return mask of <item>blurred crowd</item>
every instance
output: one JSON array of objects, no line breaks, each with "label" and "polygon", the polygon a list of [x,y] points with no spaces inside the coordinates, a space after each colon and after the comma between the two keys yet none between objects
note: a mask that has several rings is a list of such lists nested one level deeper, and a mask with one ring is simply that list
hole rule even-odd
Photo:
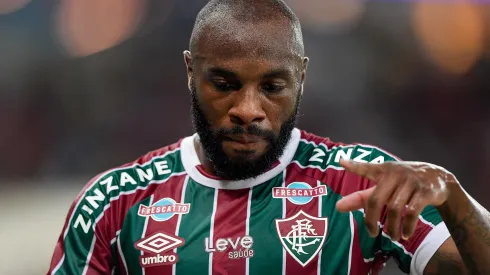
[{"label": "blurred crowd", "polygon": [[[0,2],[0,11],[0,181],[49,179],[53,178],[90,177],[106,169],[131,161],[148,151],[174,142],[192,133],[189,111],[190,107],[182,52],[186,49],[195,16],[206,1],[149,0],[99,1],[10,0]],[[306,53],[311,58],[298,127],[339,141],[376,144],[406,160],[429,161],[445,167],[455,173],[468,191],[486,207],[490,207],[490,15],[490,7],[479,4],[451,4],[398,1],[366,2],[347,0],[288,0],[302,22]]]}]

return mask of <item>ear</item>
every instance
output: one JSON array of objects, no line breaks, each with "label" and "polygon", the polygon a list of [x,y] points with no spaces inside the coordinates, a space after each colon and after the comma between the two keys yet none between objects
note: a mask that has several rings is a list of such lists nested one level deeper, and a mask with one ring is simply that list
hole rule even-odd
[{"label": "ear", "polygon": [[188,85],[189,91],[191,88],[191,83],[193,75],[192,59],[191,54],[189,50],[185,50],[183,53],[187,71],[188,81]]},{"label": "ear", "polygon": [[300,83],[301,85],[301,94],[303,94],[303,88],[306,77],[306,73],[308,64],[309,62],[309,58],[307,57],[303,57],[302,60],[301,77]]}]

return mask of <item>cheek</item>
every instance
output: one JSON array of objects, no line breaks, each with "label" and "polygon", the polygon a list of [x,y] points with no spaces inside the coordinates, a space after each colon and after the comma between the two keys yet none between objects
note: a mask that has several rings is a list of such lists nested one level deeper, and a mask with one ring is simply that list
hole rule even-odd
[{"label": "cheek", "polygon": [[200,84],[198,89],[197,94],[198,99],[201,109],[212,127],[219,127],[222,120],[226,118],[227,114],[227,106],[223,96],[208,85],[204,84]]},{"label": "cheek", "polygon": [[279,130],[285,121],[286,122],[290,118],[293,113],[296,102],[289,97],[281,97],[273,100],[266,110],[275,130]]}]

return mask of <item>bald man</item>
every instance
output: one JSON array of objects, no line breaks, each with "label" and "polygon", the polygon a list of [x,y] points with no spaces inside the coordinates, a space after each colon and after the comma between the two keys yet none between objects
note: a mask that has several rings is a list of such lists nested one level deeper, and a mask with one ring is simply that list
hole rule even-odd
[{"label": "bald man", "polygon": [[454,175],[441,167],[426,163],[402,161],[378,147],[361,144],[342,144],[294,128],[302,95],[308,61],[305,56],[300,24],[293,12],[281,0],[212,0],[198,14],[188,50],[184,55],[192,101],[192,117],[196,133],[173,144],[151,152],[131,163],[104,172],[91,180],[73,203],[55,250],[48,274],[144,274],[148,275],[181,274],[321,274],[378,274],[388,257],[394,257],[402,271],[413,274],[490,274],[490,214],[465,192]]}]

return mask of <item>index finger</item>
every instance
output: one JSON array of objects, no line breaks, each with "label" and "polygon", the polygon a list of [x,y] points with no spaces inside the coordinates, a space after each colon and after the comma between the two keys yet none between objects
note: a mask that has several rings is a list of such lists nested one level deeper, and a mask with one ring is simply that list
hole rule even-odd
[{"label": "index finger", "polygon": [[383,166],[380,164],[363,163],[355,162],[348,160],[344,159],[340,159],[339,163],[343,167],[348,171],[369,179],[373,181],[378,181],[380,177],[383,172]]}]

